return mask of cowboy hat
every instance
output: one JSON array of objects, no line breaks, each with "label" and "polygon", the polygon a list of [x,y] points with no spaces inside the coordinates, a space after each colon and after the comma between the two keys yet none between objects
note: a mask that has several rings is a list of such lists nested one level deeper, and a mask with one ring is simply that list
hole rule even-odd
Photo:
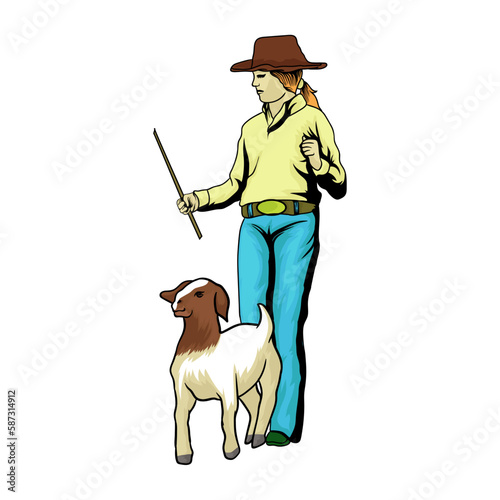
[{"label": "cowboy hat", "polygon": [[260,37],[255,42],[253,55],[252,59],[243,61],[235,64],[231,67],[231,71],[235,72],[260,70],[265,71],[282,71],[289,72],[306,69],[321,69],[327,66],[327,63],[310,62],[306,59],[299,46],[296,37],[292,35]]}]

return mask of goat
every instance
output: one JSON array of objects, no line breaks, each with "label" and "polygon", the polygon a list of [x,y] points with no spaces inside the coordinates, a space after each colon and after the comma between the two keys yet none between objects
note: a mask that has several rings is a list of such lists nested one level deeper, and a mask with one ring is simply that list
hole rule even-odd
[{"label": "goat", "polygon": [[[229,298],[223,287],[207,279],[201,278],[193,281],[184,281],[174,290],[161,292],[160,297],[172,304],[174,316],[183,318],[184,327],[170,370],[173,379],[176,398],[175,417],[176,428],[175,445],[177,463],[186,465],[191,463],[193,454],[189,428],[189,415],[197,400],[220,399],[222,408],[222,427],[224,435],[223,452],[226,459],[233,460],[240,451],[235,429],[235,421],[239,397],[250,416],[245,442],[255,448],[265,443],[265,435],[276,400],[276,393],[281,371],[281,362],[271,339],[273,328],[272,320],[264,306],[259,304],[261,317],[258,325],[242,324],[234,326],[222,332],[219,324],[218,315],[227,321]],[[256,388],[259,381],[262,394]]]}]

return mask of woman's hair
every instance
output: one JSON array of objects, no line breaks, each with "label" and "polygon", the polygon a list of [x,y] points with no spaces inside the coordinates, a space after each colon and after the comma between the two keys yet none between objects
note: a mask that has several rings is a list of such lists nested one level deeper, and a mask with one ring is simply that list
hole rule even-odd
[{"label": "woman's hair", "polygon": [[277,78],[283,85],[286,89],[294,93],[299,89],[307,104],[320,109],[318,102],[314,95],[315,91],[302,79],[303,70],[297,70],[292,72],[271,71],[271,75]]}]

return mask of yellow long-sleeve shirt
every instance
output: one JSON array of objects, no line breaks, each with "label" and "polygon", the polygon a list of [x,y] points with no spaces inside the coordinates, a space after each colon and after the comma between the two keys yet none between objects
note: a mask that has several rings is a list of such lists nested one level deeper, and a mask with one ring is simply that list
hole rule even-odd
[{"label": "yellow long-sleeve shirt", "polygon": [[[318,204],[321,196],[317,186],[324,188],[335,198],[340,198],[345,194],[346,182],[345,171],[341,164],[339,152],[335,142],[333,130],[328,120],[321,110],[307,105],[302,95],[297,95],[283,105],[280,111],[273,119],[266,104],[263,111],[249,120],[243,125],[235,162],[228,180],[222,184],[206,190],[194,191],[200,200],[200,209],[205,210],[216,208],[222,208],[239,199],[241,205],[268,200],[282,200],[305,201]],[[322,162],[320,169],[314,170],[299,149],[304,137],[318,140]]]}]

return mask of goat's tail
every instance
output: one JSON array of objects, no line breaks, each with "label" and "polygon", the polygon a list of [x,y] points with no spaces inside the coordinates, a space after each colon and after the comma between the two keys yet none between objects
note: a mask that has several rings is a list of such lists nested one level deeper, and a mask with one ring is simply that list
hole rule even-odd
[{"label": "goat's tail", "polygon": [[267,310],[264,305],[258,304],[260,311],[261,315],[260,320],[257,327],[257,331],[261,332],[265,337],[263,345],[270,341],[273,331],[273,323],[271,318]]}]

